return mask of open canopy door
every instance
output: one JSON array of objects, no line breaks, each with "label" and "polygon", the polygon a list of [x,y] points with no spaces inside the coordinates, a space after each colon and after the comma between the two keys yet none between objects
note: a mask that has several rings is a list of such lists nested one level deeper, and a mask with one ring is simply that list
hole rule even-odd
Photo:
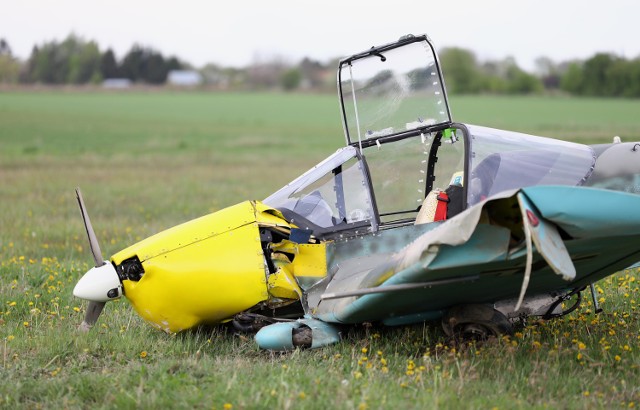
[{"label": "open canopy door", "polygon": [[343,59],[340,63],[338,74],[338,84],[343,114],[343,120],[347,144],[369,139],[401,134],[423,128],[450,123],[451,119],[443,78],[434,47],[425,35],[419,36],[409,35],[401,38],[398,42],[378,47],[373,47],[365,52]]}]

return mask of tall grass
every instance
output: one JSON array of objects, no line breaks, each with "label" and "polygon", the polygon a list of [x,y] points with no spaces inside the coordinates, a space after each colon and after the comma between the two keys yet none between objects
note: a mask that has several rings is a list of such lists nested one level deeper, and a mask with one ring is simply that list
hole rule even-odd
[{"label": "tall grass", "polygon": [[[85,304],[71,295],[72,286],[92,262],[72,189],[80,185],[105,257],[157,231],[248,198],[262,199],[342,145],[343,139],[336,97],[280,94],[130,93],[24,93],[0,93],[0,340],[2,352],[0,407],[7,408],[581,408],[631,407],[640,405],[640,369],[639,270],[624,271],[597,284],[604,314],[594,315],[590,304],[563,319],[547,322],[531,322],[514,335],[480,345],[450,345],[436,323],[387,329],[371,323],[344,329],[345,341],[325,349],[278,354],[258,350],[251,339],[224,328],[203,328],[170,337],[146,325],[124,300],[108,304],[96,327],[87,334],[77,332]],[[640,137],[640,124],[636,118],[640,102],[541,98],[453,97],[454,118],[474,123],[590,142],[608,142],[613,135]]]}]

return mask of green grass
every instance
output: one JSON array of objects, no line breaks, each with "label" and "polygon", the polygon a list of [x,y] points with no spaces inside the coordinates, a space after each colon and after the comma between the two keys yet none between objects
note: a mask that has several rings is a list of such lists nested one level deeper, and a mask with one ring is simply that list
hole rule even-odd
[{"label": "green grass", "polygon": [[[640,405],[640,319],[640,272],[624,271],[598,284],[605,313],[594,317],[590,305],[560,320],[530,324],[514,336],[480,346],[449,346],[438,326],[424,325],[394,328],[361,325],[346,331],[346,340],[329,348],[280,354],[259,351],[252,340],[222,328],[202,329],[169,337],[145,324],[124,300],[108,304],[97,326],[88,335],[76,332],[85,305],[70,294],[75,283],[92,262],[72,189],[80,185],[105,257],[159,230],[246,199],[261,199],[337,149],[344,142],[336,97],[330,95],[268,94],[26,92],[0,93],[0,340],[2,352],[0,408],[224,408],[225,403],[237,408],[625,408]],[[456,96],[451,101],[454,117],[460,121],[588,142],[609,142],[614,134],[626,140],[640,139],[640,101]]]}]

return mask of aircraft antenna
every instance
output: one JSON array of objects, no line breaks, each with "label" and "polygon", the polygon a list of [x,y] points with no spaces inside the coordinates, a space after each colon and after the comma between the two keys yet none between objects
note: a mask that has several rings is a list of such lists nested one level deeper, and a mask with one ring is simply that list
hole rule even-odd
[{"label": "aircraft antenna", "polygon": [[362,156],[363,154],[361,136],[361,132],[360,127],[358,111],[355,93],[355,89],[352,71],[352,65],[350,61],[349,63],[349,70],[352,94],[353,101],[355,114],[356,123],[360,153]]}]

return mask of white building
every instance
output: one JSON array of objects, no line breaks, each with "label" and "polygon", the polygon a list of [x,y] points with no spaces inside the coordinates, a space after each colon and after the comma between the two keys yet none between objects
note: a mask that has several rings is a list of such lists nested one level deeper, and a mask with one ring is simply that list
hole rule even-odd
[{"label": "white building", "polygon": [[167,80],[167,84],[177,86],[195,86],[200,85],[203,81],[201,74],[199,72],[192,70],[172,70],[168,72]]}]

